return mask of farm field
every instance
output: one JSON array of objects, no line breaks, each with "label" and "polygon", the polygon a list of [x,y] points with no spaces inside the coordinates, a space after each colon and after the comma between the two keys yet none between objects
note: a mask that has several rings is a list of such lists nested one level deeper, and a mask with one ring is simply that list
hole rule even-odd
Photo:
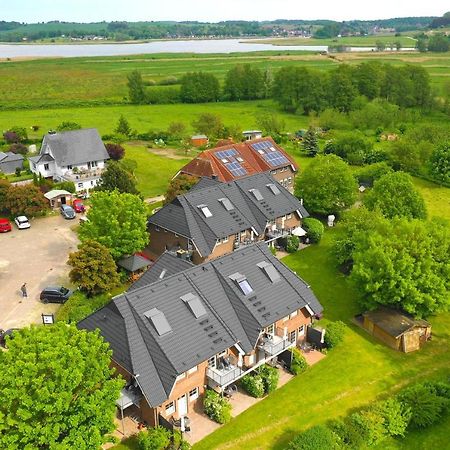
[{"label": "farm field", "polygon": [[158,82],[170,76],[178,78],[189,71],[203,71],[213,73],[222,81],[229,69],[240,63],[250,63],[256,67],[275,71],[285,66],[300,65],[321,70],[327,70],[343,62],[351,64],[375,60],[394,64],[415,63],[420,64],[429,71],[433,84],[439,89],[448,78],[450,67],[450,54],[421,54],[408,52],[362,53],[349,53],[337,54],[332,57],[325,55],[297,52],[273,52],[244,53],[225,55],[163,54],[114,57],[41,59],[18,61],[4,61],[0,63],[0,109],[17,109],[111,105],[123,104],[127,102],[126,75],[136,69],[141,71],[145,82],[153,81]]}]

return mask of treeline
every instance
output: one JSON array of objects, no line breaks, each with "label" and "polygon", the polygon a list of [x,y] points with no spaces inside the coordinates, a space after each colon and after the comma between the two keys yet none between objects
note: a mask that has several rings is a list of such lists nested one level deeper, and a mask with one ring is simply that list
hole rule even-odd
[{"label": "treeline", "polygon": [[448,52],[450,49],[450,37],[443,33],[437,33],[430,36],[423,34],[417,36],[416,49],[420,52]]},{"label": "treeline", "polygon": [[273,98],[285,111],[307,114],[333,108],[339,111],[348,112],[357,108],[359,100],[363,97],[369,100],[379,98],[402,107],[416,107],[425,108],[431,106],[432,100],[429,75],[424,68],[415,65],[395,66],[376,63],[363,63],[356,66],[342,65],[333,70],[326,72],[295,66],[283,68],[274,74],[269,70],[262,70],[251,65],[238,65],[228,71],[222,89],[217,76],[202,72],[188,73],[178,80],[179,86],[152,87],[148,90],[140,72],[135,71],[128,75],[129,100],[134,104],[154,103],[199,103],[226,100],[234,101]]},{"label": "treeline", "polygon": [[443,381],[430,381],[413,385],[403,390],[397,395],[374,403],[370,406],[353,413],[342,420],[334,420],[324,425],[318,425],[307,430],[291,441],[287,448],[289,450],[349,449],[357,449],[375,446],[379,445],[390,437],[401,438],[411,431],[419,431],[443,421],[450,409],[450,379]]}]

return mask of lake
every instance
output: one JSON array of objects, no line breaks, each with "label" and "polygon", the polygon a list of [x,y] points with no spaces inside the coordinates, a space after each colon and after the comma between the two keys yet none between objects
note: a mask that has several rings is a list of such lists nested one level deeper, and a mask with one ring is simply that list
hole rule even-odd
[{"label": "lake", "polygon": [[[326,51],[328,46],[275,46],[271,44],[248,42],[237,39],[228,39],[212,40],[185,40],[155,41],[144,43],[132,43],[122,44],[118,43],[82,44],[0,44],[0,58],[33,57],[81,57],[130,55],[143,54],[168,53],[231,53],[236,52],[277,51]],[[350,51],[373,51],[372,47],[351,47]]]}]

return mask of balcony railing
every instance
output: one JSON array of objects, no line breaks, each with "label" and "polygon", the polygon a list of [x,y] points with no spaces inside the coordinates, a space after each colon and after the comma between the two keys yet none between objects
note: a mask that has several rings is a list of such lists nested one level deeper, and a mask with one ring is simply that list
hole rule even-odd
[{"label": "balcony railing", "polygon": [[69,181],[78,182],[76,181],[82,180],[96,178],[100,177],[103,171],[102,169],[98,169],[92,170],[88,170],[76,173],[70,171],[65,173],[61,178],[63,178]]},{"label": "balcony railing", "polygon": [[270,336],[262,337],[258,345],[258,348],[263,351],[270,356],[274,356],[291,347],[296,344],[294,342],[290,342],[287,337],[281,337],[276,335],[274,336]]},{"label": "balcony railing", "polygon": [[268,228],[266,230],[265,236],[266,234],[266,240],[271,240],[290,235],[292,233],[292,229],[290,228],[283,228],[285,229],[279,228],[274,229]]},{"label": "balcony railing", "polygon": [[226,356],[228,357],[218,359],[216,367],[208,367],[206,373],[207,377],[215,384],[222,387],[222,386],[227,385],[237,380],[241,376],[243,372],[242,368],[237,366],[237,362],[235,358],[231,356]]}]

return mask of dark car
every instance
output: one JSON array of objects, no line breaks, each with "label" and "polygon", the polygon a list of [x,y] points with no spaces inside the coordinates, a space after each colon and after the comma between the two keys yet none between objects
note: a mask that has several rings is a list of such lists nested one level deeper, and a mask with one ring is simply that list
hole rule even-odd
[{"label": "dark car", "polygon": [[0,329],[0,346],[5,347],[6,347],[6,338],[10,338],[9,339],[13,338],[13,333],[17,330],[19,330],[17,328],[13,328],[5,331]]},{"label": "dark car", "polygon": [[41,292],[40,296],[40,300],[44,303],[65,303],[69,298],[73,292],[65,287],[60,286],[58,287],[47,287]]},{"label": "dark car", "polygon": [[61,215],[66,219],[73,219],[77,216],[76,215],[75,211],[71,206],[65,204],[61,205],[60,210]]}]

